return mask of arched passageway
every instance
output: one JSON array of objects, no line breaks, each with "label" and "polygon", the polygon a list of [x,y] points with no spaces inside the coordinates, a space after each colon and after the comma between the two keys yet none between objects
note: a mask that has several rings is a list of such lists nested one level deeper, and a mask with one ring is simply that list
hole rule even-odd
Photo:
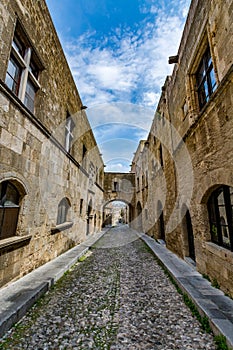
[{"label": "arched passageway", "polygon": [[134,173],[124,173],[106,172],[104,178],[104,203],[102,211],[103,211],[103,226],[108,226],[113,224],[114,219],[111,212],[112,208],[111,208],[113,201],[123,202],[123,206],[125,206],[125,211],[122,222],[126,223],[130,226],[135,226],[134,220],[136,212],[135,207],[136,209],[135,198],[135,177]]},{"label": "arched passageway", "polygon": [[103,208],[103,227],[110,226],[115,226],[121,224],[121,225],[125,224],[129,224],[130,225],[132,214],[132,207],[130,204],[123,200],[112,200],[105,203],[105,204]]}]

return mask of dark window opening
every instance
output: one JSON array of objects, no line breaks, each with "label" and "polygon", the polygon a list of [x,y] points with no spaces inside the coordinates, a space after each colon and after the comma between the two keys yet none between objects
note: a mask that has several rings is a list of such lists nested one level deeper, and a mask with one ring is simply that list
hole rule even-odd
[{"label": "dark window opening", "polygon": [[82,159],[82,165],[85,169],[87,166],[87,161],[86,157],[87,153],[87,149],[85,145],[83,144]]},{"label": "dark window opening", "polygon": [[161,167],[163,167],[163,155],[162,144],[160,144],[159,149],[159,159]]},{"label": "dark window opening", "polygon": [[143,174],[142,176],[142,188],[146,187],[145,186],[145,178]]},{"label": "dark window opening", "polygon": [[114,189],[115,193],[117,191],[119,191],[119,183],[115,181],[114,182],[113,186],[114,184]]},{"label": "dark window opening", "polygon": [[212,193],[208,201],[208,208],[210,225],[211,239],[213,242],[217,244],[233,251],[233,213],[232,209],[233,203],[233,187],[221,186],[216,190]]},{"label": "dark window opening", "polygon": [[83,206],[83,199],[80,199],[80,216],[82,214]]},{"label": "dark window opening", "polygon": [[163,207],[161,202],[159,200],[157,208],[158,217],[158,221],[159,235],[160,239],[164,240],[165,242],[165,227],[164,220]]},{"label": "dark window opening", "polygon": [[24,57],[26,49],[26,46],[25,45],[20,39],[17,35],[15,35],[12,43],[12,47],[23,57]]},{"label": "dark window opening", "polygon": [[0,184],[0,239],[8,238],[15,235],[17,227],[19,211],[20,207],[19,206],[19,202],[20,196],[18,191],[16,187],[9,181],[5,181]]},{"label": "dark window opening", "polygon": [[21,73],[22,73],[22,69],[18,62],[13,58],[15,57],[11,57],[9,61],[8,66],[6,78],[5,83],[6,81],[6,84],[12,92],[16,95],[18,95],[20,83]]},{"label": "dark window opening", "polygon": [[198,69],[196,73],[197,85],[199,104],[200,108],[201,108],[208,102],[210,97],[216,89],[217,85],[215,77],[214,69],[209,47],[208,48],[203,56]]},{"label": "dark window opening", "polygon": [[83,148],[82,159],[84,159],[86,155],[87,151],[87,149],[85,145],[83,145]]},{"label": "dark window opening", "polygon": [[31,61],[29,67],[30,72],[34,75],[35,78],[38,78],[39,74],[39,70],[37,66],[33,60],[31,58]]}]

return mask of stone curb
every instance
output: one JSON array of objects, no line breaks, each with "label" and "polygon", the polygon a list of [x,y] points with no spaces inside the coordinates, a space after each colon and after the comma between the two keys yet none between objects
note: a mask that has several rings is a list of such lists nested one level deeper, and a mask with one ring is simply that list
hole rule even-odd
[{"label": "stone curb", "polygon": [[67,271],[77,262],[79,258],[87,252],[108,230],[104,230],[94,235],[89,237],[86,241],[71,249],[33,271],[16,281],[11,283],[7,286],[0,289],[0,338],[16,323],[23,317],[31,306],[44,294],[53,286],[55,282],[59,280],[64,274]]},{"label": "stone curb", "polygon": [[179,286],[188,296],[193,302],[202,316],[207,316],[211,327],[215,335],[219,335],[221,334],[226,337],[226,341],[229,348],[233,350],[233,300],[226,296],[225,296],[223,292],[211,286],[211,283],[207,280],[191,266],[167,249],[165,245],[158,243],[152,238],[144,234],[137,233],[138,235],[147,245],[149,247],[175,280]]}]

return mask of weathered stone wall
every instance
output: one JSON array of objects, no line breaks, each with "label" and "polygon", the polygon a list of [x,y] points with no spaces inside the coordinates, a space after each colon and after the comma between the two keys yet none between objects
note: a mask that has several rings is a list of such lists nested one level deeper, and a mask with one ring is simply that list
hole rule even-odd
[{"label": "weathered stone wall", "polygon": [[104,203],[115,200],[123,201],[127,203],[131,203],[134,204],[134,194],[135,186],[134,179],[135,181],[134,174],[128,173],[105,172],[104,177]]},{"label": "weathered stone wall", "polygon": [[[20,210],[16,236],[0,240],[0,286],[25,274],[86,239],[88,207],[91,203],[88,234],[101,229],[102,223],[103,177],[103,163],[91,129],[84,110],[81,109],[82,104],[49,14],[48,10],[44,1],[24,0],[2,0],[0,6],[0,59],[2,63],[0,67],[0,125],[1,163],[0,182],[7,180],[13,182],[21,195],[20,202]],[[44,66],[39,76],[39,82],[41,86],[36,95],[34,114],[27,110],[23,104],[4,84],[14,31],[17,18]],[[67,219],[68,224],[56,230],[57,215],[59,202],[65,197],[69,200],[70,207]],[[71,116],[75,124],[72,147],[68,155],[64,147],[65,137],[65,126],[67,113]],[[83,144],[87,151],[83,158]],[[82,198],[82,211],[80,207]]]},{"label": "weathered stone wall", "polygon": [[[178,53],[178,62],[174,67],[173,74],[165,82],[152,126],[147,141],[149,145],[148,166],[148,212],[151,228],[147,232],[156,238],[160,238],[159,234],[157,206],[158,201],[162,201],[165,226],[166,228],[165,237],[167,247],[183,258],[190,257],[187,229],[185,227],[185,213],[187,208],[190,214],[194,238],[195,253],[197,268],[200,272],[209,276],[212,280],[216,279],[222,289],[233,296],[233,252],[211,242],[209,219],[207,207],[208,198],[212,191],[220,185],[233,186],[232,167],[233,148],[232,129],[233,103],[233,68],[232,63],[233,51],[233,7],[231,1],[213,1],[193,0],[191,6]],[[199,107],[195,75],[202,57],[209,44],[217,85],[216,90],[201,111]],[[162,143],[163,166],[158,166],[161,161],[159,151],[159,144]],[[141,164],[143,152],[134,159],[136,166]],[[140,184],[139,192],[143,189]]]},{"label": "weathered stone wall", "polygon": [[[232,4],[228,1],[217,1],[213,2],[193,1],[188,21],[179,52],[179,63],[175,68],[168,90],[168,106],[172,123],[183,138],[192,162],[192,172],[185,166],[183,158],[179,156],[179,152],[174,146],[174,157],[178,157],[184,176],[180,178],[182,183],[188,183],[193,176],[193,188],[191,202],[188,206],[190,211],[193,229],[197,267],[199,271],[210,276],[211,280],[216,279],[225,292],[233,294],[232,274],[233,260],[233,253],[224,248],[210,242],[210,229],[208,220],[207,203],[208,197],[214,187],[222,184],[232,186],[232,169],[233,143],[231,135],[233,130],[232,115],[232,39],[233,21]],[[196,89],[193,76],[208,43],[210,49],[218,88],[201,112],[199,108]],[[185,239],[181,222],[177,228],[183,241],[183,256],[185,256]],[[188,105],[188,114],[184,116],[182,108],[185,100]],[[179,206],[180,212],[184,201],[179,197]],[[171,136],[174,140],[174,132]]]},{"label": "weathered stone wall", "polygon": [[[143,219],[145,215],[145,205],[148,205],[144,202],[143,193],[145,190],[145,180],[143,182],[143,177],[145,178],[145,170],[147,169],[148,165],[143,156],[143,151],[145,148],[145,140],[141,140],[136,151],[133,159],[132,162],[131,172],[134,174],[135,178],[135,205],[133,209],[134,211],[134,216],[135,220],[133,221],[132,226],[135,229],[139,231],[145,230],[145,227],[143,227]],[[145,157],[145,152],[144,155]]]}]

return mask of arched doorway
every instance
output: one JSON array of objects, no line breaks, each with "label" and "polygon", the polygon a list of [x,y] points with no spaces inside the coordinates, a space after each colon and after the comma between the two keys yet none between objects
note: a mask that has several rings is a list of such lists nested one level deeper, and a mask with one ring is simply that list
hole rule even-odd
[{"label": "arched doorway", "polygon": [[185,256],[189,257],[193,260],[195,261],[195,251],[194,238],[192,224],[190,213],[187,207],[185,205],[182,209],[182,212],[184,216],[182,220],[182,224],[183,236],[184,242]]},{"label": "arched doorway", "polygon": [[163,207],[161,201],[158,202],[157,210],[158,224],[159,238],[165,241],[165,227],[164,222]]},{"label": "arched doorway", "polygon": [[140,232],[142,232],[142,207],[140,202],[138,200],[136,209],[137,211],[137,230]]},{"label": "arched doorway", "polygon": [[90,200],[88,205],[87,214],[87,227],[86,234],[89,235],[91,231],[92,219],[93,218],[92,211],[92,200]]}]

